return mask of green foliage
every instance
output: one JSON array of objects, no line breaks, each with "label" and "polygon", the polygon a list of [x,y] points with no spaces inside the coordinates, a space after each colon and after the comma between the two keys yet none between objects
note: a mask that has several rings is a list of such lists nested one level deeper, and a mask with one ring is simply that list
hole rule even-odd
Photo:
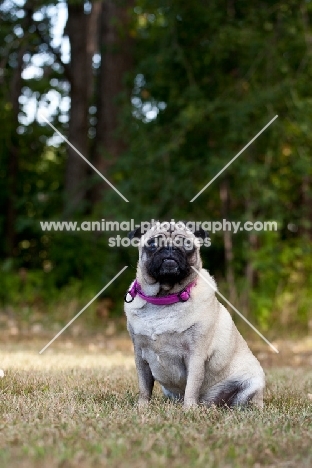
[{"label": "green foliage", "polygon": [[[135,121],[129,132],[129,150],[114,169],[124,174],[120,187],[137,201],[133,210],[137,217],[212,220],[223,218],[219,191],[222,178],[226,177],[230,187],[230,209],[227,217],[234,220],[277,220],[278,233],[257,233],[257,247],[250,246],[247,232],[233,235],[234,269],[238,287],[247,262],[251,263],[256,273],[256,284],[249,286],[250,308],[263,328],[275,321],[308,324],[311,272],[309,265],[311,257],[311,175],[311,116],[309,86],[311,72],[311,49],[306,37],[310,30],[311,5],[298,2],[236,2],[231,6],[217,2],[201,2],[196,5],[177,0],[168,6],[159,1],[147,2],[143,0],[136,11],[138,19],[138,62],[134,91]],[[276,113],[280,118],[246,150],[194,203],[188,202]],[[212,237],[212,247],[203,256],[211,272],[219,276],[224,267],[222,251],[223,237],[216,235]],[[147,121],[145,108],[149,102],[158,110],[157,120]],[[291,224],[298,230],[294,233],[288,229]]]},{"label": "green foliage", "polygon": [[312,256],[311,245],[297,240],[293,240],[288,242],[281,242],[272,236],[268,236],[269,238],[262,248],[253,253],[253,263],[258,275],[258,282],[257,286],[251,294],[253,308],[256,314],[259,318],[259,322],[264,328],[268,329],[270,323],[279,323],[280,329],[286,329],[291,326],[293,330],[298,330],[302,324],[307,324],[310,318],[310,306],[312,298],[312,278],[311,274],[312,260]]},{"label": "green foliage", "polygon": [[[264,329],[275,323],[307,325],[311,297],[312,181],[311,146],[312,103],[310,92],[312,69],[310,40],[312,15],[312,4],[297,1],[226,2],[213,0],[194,3],[185,1],[137,0],[133,13],[134,65],[126,79],[133,84],[131,104],[128,96],[122,94],[123,110],[116,133],[128,141],[127,148],[110,170],[108,177],[131,202],[127,205],[114,191],[106,190],[102,203],[93,206],[89,197],[74,220],[92,219],[136,220],[167,219],[218,220],[224,216],[220,195],[220,182],[228,180],[230,202],[227,215],[230,220],[276,220],[279,228],[277,233],[255,233],[258,239],[253,245],[247,232],[233,235],[233,265],[238,298],[244,289],[249,291],[251,313]],[[82,294],[80,287],[96,293],[126,264],[131,265],[120,282],[106,293],[115,298],[120,307],[123,293],[135,272],[136,254],[134,249],[109,249],[106,237],[88,233],[41,233],[39,220],[64,219],[63,206],[66,148],[63,144],[52,146],[50,127],[25,120],[22,102],[34,98],[36,103],[46,100],[48,91],[52,89],[61,97],[70,96],[66,73],[32,27],[21,15],[24,9],[15,5],[13,9],[1,8],[5,21],[0,33],[1,55],[4,59],[3,84],[0,88],[1,115],[0,186],[0,233],[6,235],[6,206],[10,195],[9,174],[10,146],[13,140],[18,150],[19,167],[16,206],[16,223],[17,241],[10,271],[4,272],[1,279],[1,299],[3,303],[31,302],[37,295],[46,302],[71,284],[77,284],[77,294]],[[38,53],[46,53],[41,78],[23,80],[18,129],[12,111],[10,84],[15,74],[18,49],[26,46],[25,62]],[[222,281],[226,267],[222,234],[212,236],[212,247],[203,252],[205,266]],[[227,170],[192,203],[190,201],[261,129],[276,113],[280,117]],[[38,2],[36,9],[43,16],[40,25],[43,34],[51,40],[52,20],[49,9],[55,2]],[[67,112],[59,108],[50,118],[63,133],[67,131]],[[255,270],[255,283],[249,286],[244,279],[247,264]],[[4,270],[11,260],[4,242],[0,254]],[[89,117],[93,127],[97,117],[96,100]],[[27,269],[27,282],[23,283],[18,272],[22,268]],[[91,174],[88,182],[92,188],[95,179]]]}]

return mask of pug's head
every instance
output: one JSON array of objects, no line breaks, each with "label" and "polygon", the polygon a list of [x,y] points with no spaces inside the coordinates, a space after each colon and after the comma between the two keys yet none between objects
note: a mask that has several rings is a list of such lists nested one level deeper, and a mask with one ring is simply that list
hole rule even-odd
[{"label": "pug's head", "polygon": [[201,268],[200,247],[208,234],[202,229],[193,233],[183,222],[173,223],[157,223],[153,226],[144,234],[138,229],[129,234],[129,238],[140,237],[139,252],[139,269],[142,276],[147,284],[151,284],[158,283],[162,285],[167,285],[171,287],[176,284],[183,284],[193,280],[196,276],[195,271],[190,267],[194,266],[197,270]]}]

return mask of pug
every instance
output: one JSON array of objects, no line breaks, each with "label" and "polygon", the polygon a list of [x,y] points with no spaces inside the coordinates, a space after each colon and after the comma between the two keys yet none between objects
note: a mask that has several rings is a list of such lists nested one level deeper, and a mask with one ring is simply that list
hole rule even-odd
[{"label": "pug", "polygon": [[130,239],[139,238],[139,258],[136,277],[125,297],[125,312],[127,319],[127,327],[133,343],[139,388],[139,406],[145,406],[150,401],[155,380],[159,382],[165,396],[174,400],[183,401],[185,409],[200,404],[232,407],[250,405],[263,406],[263,395],[265,384],[265,375],[260,364],[237,329],[228,311],[218,300],[215,293],[217,289],[214,278],[201,266],[200,247],[207,237],[207,233],[202,229],[193,233],[184,223],[157,223],[144,234],[139,229],[129,234]]}]

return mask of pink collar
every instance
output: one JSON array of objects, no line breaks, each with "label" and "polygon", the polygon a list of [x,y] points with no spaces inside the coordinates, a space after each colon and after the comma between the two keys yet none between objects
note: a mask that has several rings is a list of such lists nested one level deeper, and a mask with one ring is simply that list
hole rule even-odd
[{"label": "pink collar", "polygon": [[[186,286],[183,290],[178,293],[174,294],[170,294],[166,296],[160,297],[152,296],[148,296],[143,293],[140,285],[136,279],[131,288],[127,292],[125,296],[124,301],[128,303],[132,302],[137,295],[146,301],[155,305],[167,305],[179,302],[185,302],[190,298],[190,294],[191,288],[197,283],[195,281]],[[131,297],[131,300],[127,300],[128,293]]]}]

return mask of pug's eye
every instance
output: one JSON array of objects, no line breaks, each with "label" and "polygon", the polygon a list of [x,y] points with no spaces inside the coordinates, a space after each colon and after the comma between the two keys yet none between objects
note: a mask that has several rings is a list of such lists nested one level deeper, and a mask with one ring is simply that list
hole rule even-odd
[{"label": "pug's eye", "polygon": [[157,249],[158,245],[158,243],[157,238],[151,238],[153,239],[149,239],[149,242],[148,240],[147,245],[148,249],[152,251]]},{"label": "pug's eye", "polygon": [[187,239],[185,238],[183,242],[183,245],[185,249],[186,250],[190,252],[191,251],[194,249],[194,244],[192,239]]}]

